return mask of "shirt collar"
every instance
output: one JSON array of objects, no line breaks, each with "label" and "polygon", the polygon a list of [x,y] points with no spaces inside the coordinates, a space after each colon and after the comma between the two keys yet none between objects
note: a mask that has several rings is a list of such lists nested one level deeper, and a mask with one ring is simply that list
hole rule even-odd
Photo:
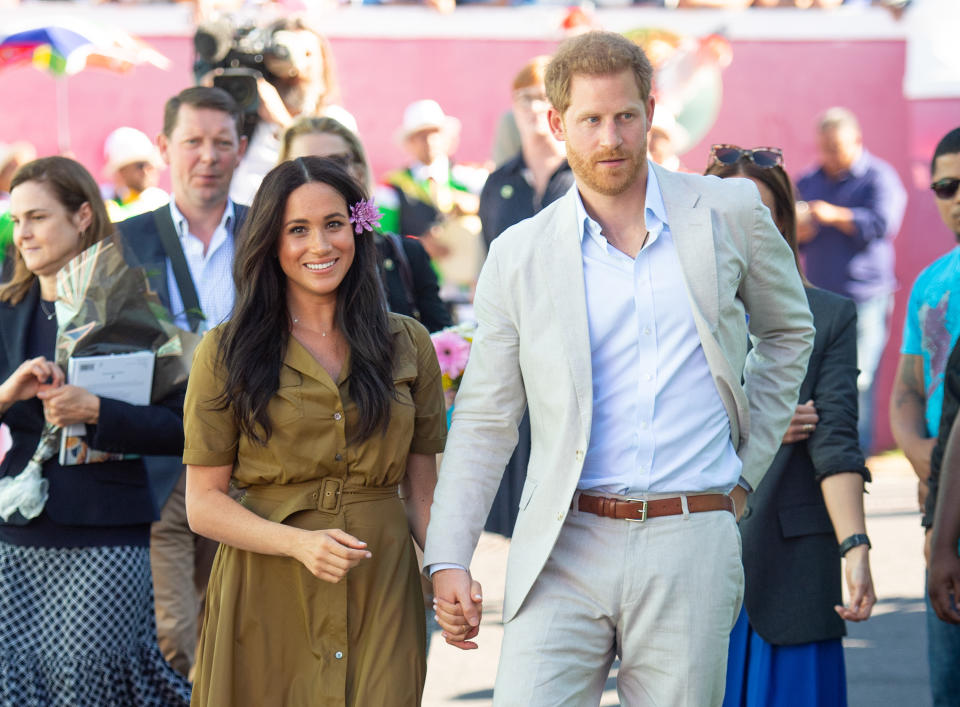
[{"label": "shirt collar", "polygon": [[[653,243],[664,229],[669,227],[663,196],[655,171],[648,162],[646,191],[645,196],[645,221],[650,235],[647,241],[647,245]],[[574,192],[577,213],[578,235],[582,243],[585,233],[599,238],[602,230],[599,223],[592,219],[587,212],[576,184],[572,188]]]},{"label": "shirt collar", "polygon": [[[171,198],[169,203],[172,218],[178,234],[182,241],[189,233],[189,228],[187,219],[177,207],[174,198]],[[228,234],[232,235],[232,228],[234,221],[234,204],[232,200],[228,198],[225,209],[217,230],[223,229]]]}]

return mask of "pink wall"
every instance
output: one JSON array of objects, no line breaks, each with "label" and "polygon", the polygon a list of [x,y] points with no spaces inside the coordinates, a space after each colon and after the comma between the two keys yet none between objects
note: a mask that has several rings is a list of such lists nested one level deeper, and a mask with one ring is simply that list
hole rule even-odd
[{"label": "pink wall", "polygon": [[[897,245],[900,282],[891,340],[881,370],[877,421],[878,443],[891,444],[885,410],[902,326],[903,306],[911,282],[923,266],[950,248],[953,241],[937,217],[928,188],[927,162],[937,139],[960,122],[960,99],[908,102],[901,91],[906,46],[900,40],[881,41],[733,41],[734,61],[724,74],[725,101],[715,126],[684,158],[689,169],[702,169],[710,142],[782,146],[790,173],[795,175],[815,161],[813,124],[818,113],[832,105],[845,105],[860,115],[868,149],[895,165],[910,193],[908,212]],[[459,159],[478,162],[488,158],[495,122],[509,104],[509,84],[516,70],[533,55],[550,52],[556,43],[541,40],[395,39],[338,38],[333,40],[346,107],[354,114],[378,174],[403,161],[392,137],[406,104],[419,98],[436,97],[448,112],[463,121]],[[171,72],[139,67],[126,77],[93,71],[69,79],[70,114],[75,155],[98,174],[102,163],[101,146],[106,135],[119,124],[133,125],[152,135],[160,131],[163,100],[190,83],[191,45],[187,37],[152,37],[149,41],[175,63]],[[28,67],[0,72],[0,95],[5,96],[0,141],[28,139],[46,155],[56,151],[55,92],[53,79]]]}]

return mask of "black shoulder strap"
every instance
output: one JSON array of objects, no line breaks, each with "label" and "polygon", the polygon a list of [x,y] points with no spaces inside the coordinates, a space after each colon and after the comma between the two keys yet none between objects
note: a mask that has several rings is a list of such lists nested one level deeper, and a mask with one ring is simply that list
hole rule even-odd
[{"label": "black shoulder strap", "polygon": [[394,252],[398,272],[403,286],[407,301],[414,318],[420,320],[420,313],[416,303],[413,273],[412,268],[403,246],[403,240],[401,236],[395,233],[387,233],[385,235]]},{"label": "black shoulder strap", "polygon": [[171,217],[167,206],[154,211],[154,220],[163,246],[167,256],[170,260],[189,324],[192,331],[197,332],[204,318],[200,305],[197,292]]}]

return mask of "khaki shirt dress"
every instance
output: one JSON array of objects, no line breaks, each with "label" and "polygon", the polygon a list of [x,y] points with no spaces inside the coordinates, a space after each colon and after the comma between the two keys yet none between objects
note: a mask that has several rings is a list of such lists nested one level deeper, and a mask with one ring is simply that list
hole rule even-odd
[{"label": "khaki shirt dress", "polygon": [[395,347],[393,373],[396,393],[387,430],[359,443],[348,443],[358,414],[350,395],[350,360],[346,361],[339,380],[335,382],[306,349],[291,335],[279,377],[280,386],[268,408],[274,431],[265,447],[239,433],[231,411],[215,409],[224,382],[215,363],[218,338],[216,330],[205,336],[196,353],[186,398],[184,463],[205,466],[234,465],[232,482],[244,492],[242,504],[269,520],[309,530],[340,528],[366,542],[373,557],[358,564],[336,585],[316,578],[299,562],[288,557],[262,555],[221,545],[216,555],[207,591],[192,704],[207,707],[419,706],[425,675],[425,621],[419,571],[404,509],[396,488],[404,477],[408,453],[432,454],[442,452],[446,436],[444,403],[439,366],[428,332],[413,319],[390,313],[389,324]]}]

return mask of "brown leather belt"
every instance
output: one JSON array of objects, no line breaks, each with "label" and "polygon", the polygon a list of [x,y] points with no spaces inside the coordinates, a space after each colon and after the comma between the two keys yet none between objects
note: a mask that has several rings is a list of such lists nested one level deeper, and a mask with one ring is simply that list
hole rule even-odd
[{"label": "brown leather belt", "polygon": [[[650,518],[682,514],[683,510],[680,497],[646,500],[633,499],[623,500],[587,494],[579,494],[578,510],[605,517],[640,522]],[[732,499],[724,494],[687,495],[688,512],[692,513],[723,510],[734,514],[734,505]]]}]

